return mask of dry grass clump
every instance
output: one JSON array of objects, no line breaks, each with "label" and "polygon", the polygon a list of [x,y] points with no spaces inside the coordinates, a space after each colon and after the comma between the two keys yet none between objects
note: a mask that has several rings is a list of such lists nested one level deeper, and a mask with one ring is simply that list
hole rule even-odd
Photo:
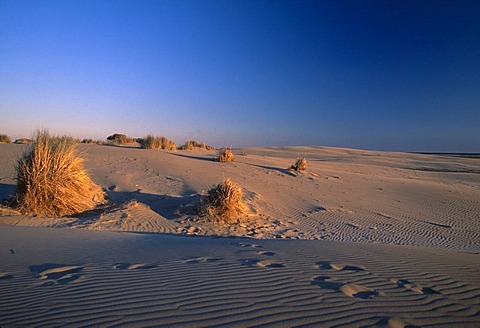
[{"label": "dry grass clump", "polygon": [[95,140],[91,139],[83,139],[81,142],[81,143],[90,144],[96,143]]},{"label": "dry grass clump", "polygon": [[125,144],[129,144],[135,142],[135,140],[126,136],[125,134],[120,134],[116,133],[107,137],[107,140],[114,144],[120,145]]},{"label": "dry grass clump", "polygon": [[97,205],[104,202],[104,194],[101,188],[91,180],[83,166],[83,158],[78,156],[75,149],[76,145],[75,140],[69,137],[62,137],[50,136],[47,130],[37,132],[35,140],[19,159],[16,168],[17,179],[16,204],[21,213],[37,215],[58,216],[70,215],[92,209]]},{"label": "dry grass clump", "polygon": [[185,142],[185,144],[180,147],[180,149],[185,150],[195,150],[195,149],[199,143],[197,141],[193,140]]},{"label": "dry grass clump", "polygon": [[0,143],[9,143],[7,144],[11,143],[11,140],[8,135],[4,134],[0,134]]},{"label": "dry grass clump", "polygon": [[293,170],[298,172],[301,171],[305,171],[306,169],[307,162],[305,157],[298,157],[296,161],[293,165],[290,166],[289,170]]},{"label": "dry grass clump", "polygon": [[17,144],[23,144],[32,143],[33,141],[33,139],[27,138],[19,138],[21,139],[16,139],[14,143]]},{"label": "dry grass clump", "polygon": [[206,150],[213,150],[214,148],[214,147],[206,145],[204,142],[201,142],[201,143],[195,140],[192,140],[185,142],[185,144],[180,147],[180,149],[185,150],[196,150],[196,148],[198,148]]},{"label": "dry grass clump", "polygon": [[243,191],[241,187],[233,182],[229,178],[225,178],[222,182],[213,188],[207,191],[207,195],[204,196],[201,201],[200,214],[203,215],[213,217],[218,219],[222,222],[229,224],[234,223],[239,220],[237,218],[246,212],[246,207],[243,202]]},{"label": "dry grass clump", "polygon": [[147,135],[147,136],[139,140],[139,142],[142,148],[147,149],[158,149],[169,150],[173,151],[177,150],[177,145],[172,141],[164,137],[156,137],[152,135]]},{"label": "dry grass clump", "polygon": [[100,140],[96,140],[89,138],[88,139],[84,139],[80,142],[86,144],[90,144],[105,145],[108,144],[104,141]]},{"label": "dry grass clump", "polygon": [[234,155],[232,149],[228,147],[227,147],[219,149],[217,154],[216,161],[221,162],[233,162],[234,160]]}]

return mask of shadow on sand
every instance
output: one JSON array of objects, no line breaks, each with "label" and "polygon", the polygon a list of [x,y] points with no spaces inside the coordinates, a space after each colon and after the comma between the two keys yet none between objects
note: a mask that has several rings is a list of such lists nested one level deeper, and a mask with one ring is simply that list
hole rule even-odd
[{"label": "shadow on sand", "polygon": [[183,154],[175,153],[171,153],[172,156],[177,156],[192,159],[205,161],[212,162],[214,161],[214,158],[212,157],[207,157],[195,156]]},{"label": "shadow on sand", "polygon": [[0,183],[0,204],[3,204],[8,203],[12,201],[15,195],[16,189],[16,185],[12,184],[8,184]]},{"label": "shadow on sand", "polygon": [[117,211],[125,207],[130,202],[135,201],[144,204],[156,213],[169,220],[172,220],[180,217],[185,214],[196,215],[195,207],[200,201],[201,195],[192,191],[186,191],[179,196],[163,195],[144,193],[140,191],[127,192],[107,191],[108,204],[104,205],[92,210],[70,216],[86,222],[98,218],[105,213]]},{"label": "shadow on sand", "polygon": [[282,173],[286,175],[292,176],[294,177],[298,176],[296,174],[288,169],[285,169],[277,167],[261,165],[253,164],[246,164],[252,166],[268,170],[270,170]]}]

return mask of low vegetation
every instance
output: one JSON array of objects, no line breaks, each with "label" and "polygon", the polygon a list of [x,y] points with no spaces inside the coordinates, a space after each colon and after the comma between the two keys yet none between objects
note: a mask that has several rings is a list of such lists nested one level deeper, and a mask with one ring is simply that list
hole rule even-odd
[{"label": "low vegetation", "polygon": [[305,171],[306,170],[307,162],[305,157],[299,157],[294,164],[290,166],[289,170],[297,171],[297,172],[301,171]]},{"label": "low vegetation", "polygon": [[89,138],[90,139],[85,139],[81,140],[81,143],[88,144],[106,145],[108,144],[107,142],[100,140],[96,140]]},{"label": "low vegetation", "polygon": [[126,136],[125,134],[120,134],[116,133],[107,137],[107,140],[113,144],[120,145],[125,144],[129,144],[135,142],[135,140]]},{"label": "low vegetation", "polygon": [[81,143],[92,144],[96,143],[96,141],[92,139],[83,139],[81,142]]},{"label": "low vegetation", "polygon": [[177,145],[172,141],[164,137],[156,137],[152,135],[147,135],[147,136],[141,139],[139,139],[139,142],[142,148],[147,149],[160,149],[173,151],[177,150]]},{"label": "low vegetation", "polygon": [[19,138],[21,139],[16,139],[14,143],[17,144],[23,144],[32,143],[33,141],[33,139],[27,138]]},{"label": "low vegetation", "polygon": [[185,142],[185,144],[180,147],[180,149],[185,150],[196,150],[197,148],[205,150],[214,150],[214,147],[206,145],[205,143],[201,142],[201,143],[195,140],[192,140]]},{"label": "low vegetation", "polygon": [[234,155],[232,149],[228,147],[227,147],[219,149],[217,154],[216,161],[221,162],[233,162],[234,160]]},{"label": "low vegetation", "polygon": [[226,177],[220,184],[209,190],[205,196],[201,200],[200,213],[201,215],[215,218],[224,223],[229,224],[235,223],[242,214],[245,214],[245,207],[243,200],[243,191],[241,187]]},{"label": "low vegetation", "polygon": [[0,134],[0,143],[9,143],[7,144],[11,143],[11,140],[8,135],[4,134]]},{"label": "low vegetation", "polygon": [[83,158],[76,153],[76,144],[74,138],[63,136],[64,137],[51,136],[47,130],[37,132],[36,138],[19,159],[16,166],[17,187],[15,202],[18,208],[22,213],[27,214],[53,216],[61,216],[70,215],[92,209],[97,205],[104,202],[104,194],[101,188],[91,180],[83,166]]}]

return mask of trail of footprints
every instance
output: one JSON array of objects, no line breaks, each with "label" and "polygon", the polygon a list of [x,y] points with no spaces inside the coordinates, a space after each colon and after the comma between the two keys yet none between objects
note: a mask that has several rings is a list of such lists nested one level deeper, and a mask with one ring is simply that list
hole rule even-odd
[{"label": "trail of footprints", "polygon": [[[273,259],[246,258],[248,259],[241,259],[240,262],[242,264],[250,267],[271,268],[277,268],[286,267],[283,263]],[[263,248],[263,246],[261,245],[243,243],[239,243],[240,247],[245,247],[254,250]],[[260,250],[256,250],[256,254],[267,257],[273,257],[276,253],[268,251]]]},{"label": "trail of footprints", "polygon": [[[369,272],[364,266],[323,261],[319,261],[313,265],[313,269],[320,271],[320,275],[310,276],[310,286],[315,286],[327,292],[339,293],[362,302],[387,296],[394,296],[387,291],[373,289],[357,283],[363,279],[375,277],[379,280],[393,284],[394,289],[401,288],[407,292],[430,296],[440,295],[448,297],[431,287],[420,285],[407,279],[389,278]],[[84,266],[46,263],[42,265],[28,267],[30,271],[35,274],[38,281],[36,286],[48,286],[68,284],[81,282],[86,278],[83,274]],[[286,267],[284,263],[275,259],[277,253],[263,249],[262,245],[241,242],[237,245],[244,248],[247,253],[253,253],[257,256],[237,260],[243,265],[256,268],[273,270]],[[198,265],[215,263],[224,259],[220,257],[210,257],[199,256],[179,259],[177,263],[192,265]],[[146,263],[116,263],[110,268],[116,270],[147,270],[155,268],[159,265]],[[15,278],[11,273],[0,272],[0,281]],[[385,318],[389,322],[398,318]],[[464,306],[470,307],[465,303]],[[457,299],[455,303],[459,304]]]},{"label": "trail of footprints", "polygon": [[36,274],[37,279],[39,280],[38,285],[41,286],[48,286],[62,284],[67,284],[81,281],[82,276],[80,273],[84,268],[83,266],[71,265],[58,264],[46,263],[46,264],[35,266],[30,266],[29,268],[31,272]]},{"label": "trail of footprints", "polygon": [[[341,292],[347,296],[362,299],[371,299],[377,296],[383,296],[382,292],[371,289],[361,285],[339,281],[332,277],[324,275],[312,277],[311,285],[316,285],[323,289],[328,289]],[[332,263],[324,261],[315,263],[314,268],[322,270],[348,271],[351,272],[366,272],[365,268],[361,266],[357,266],[353,265]]]},{"label": "trail of footprints", "polygon": [[[316,285],[324,289],[329,289],[341,292],[348,296],[363,299],[371,299],[377,296],[385,296],[384,292],[371,289],[361,285],[340,281],[333,277],[325,275],[312,277],[311,285]],[[363,272],[367,275],[371,275],[364,266],[360,266],[345,264],[333,263],[325,261],[315,263],[314,268],[327,271],[330,270],[352,272]],[[388,280],[397,285],[397,286],[419,294],[428,295],[435,294],[439,294],[441,293],[429,287],[424,287],[413,283],[407,280],[392,278]]]}]

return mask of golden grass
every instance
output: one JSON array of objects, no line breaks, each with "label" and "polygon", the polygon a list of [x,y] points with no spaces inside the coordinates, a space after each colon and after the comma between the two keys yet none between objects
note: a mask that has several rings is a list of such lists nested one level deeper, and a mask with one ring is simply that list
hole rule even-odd
[{"label": "golden grass", "polygon": [[8,135],[4,134],[0,134],[0,143],[9,143],[7,144],[11,143],[11,140]]},{"label": "golden grass", "polygon": [[298,157],[296,161],[293,165],[290,166],[289,170],[293,170],[298,172],[300,171],[304,171],[306,170],[307,162],[305,157]]},{"label": "golden grass", "polygon": [[221,162],[233,162],[234,160],[234,156],[233,152],[230,147],[220,148],[217,154],[216,161]]},{"label": "golden grass", "polygon": [[152,135],[147,135],[147,136],[139,140],[139,142],[142,148],[147,149],[158,149],[169,150],[173,151],[177,150],[177,145],[172,141],[164,137],[156,137]]},{"label": "golden grass", "polygon": [[246,207],[243,202],[243,191],[241,187],[233,182],[228,178],[224,178],[222,182],[208,191],[206,195],[201,199],[200,214],[203,215],[219,219],[221,222],[229,224],[236,223],[241,215],[246,213]]},{"label": "golden grass", "polygon": [[185,144],[180,147],[180,149],[185,150],[196,150],[196,148],[198,148],[206,150],[213,150],[214,148],[214,147],[206,145],[204,142],[201,142],[201,143],[195,140],[192,140],[185,142]]},{"label": "golden grass", "polygon": [[129,144],[134,142],[135,140],[126,136],[125,134],[120,134],[116,133],[107,137],[107,140],[113,144],[120,145],[125,144]]},{"label": "golden grass", "polygon": [[33,141],[33,139],[25,138],[19,138],[21,139],[16,139],[14,143],[17,144],[23,144],[32,143]]},{"label": "golden grass", "polygon": [[53,216],[61,216],[70,215],[92,209],[97,205],[104,202],[105,195],[100,187],[91,180],[84,168],[83,164],[84,160],[76,152],[76,144],[73,138],[50,136],[47,130],[37,131],[36,139],[20,157],[16,166],[17,182],[17,190],[15,198],[17,207],[22,213],[27,214]]}]

